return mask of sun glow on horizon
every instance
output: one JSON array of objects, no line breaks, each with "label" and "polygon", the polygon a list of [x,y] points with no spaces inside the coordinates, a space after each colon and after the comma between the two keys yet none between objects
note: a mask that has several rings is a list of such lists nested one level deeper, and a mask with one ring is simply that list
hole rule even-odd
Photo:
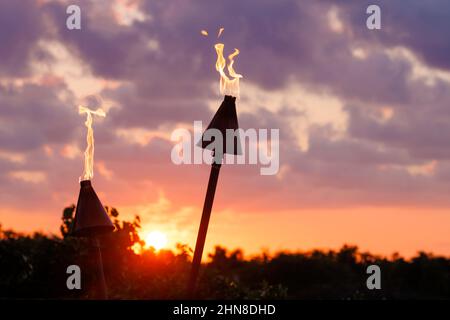
[{"label": "sun glow on horizon", "polygon": [[145,243],[145,247],[148,248],[152,247],[156,250],[158,251],[167,247],[168,241],[166,234],[160,231],[155,231],[149,232],[145,237],[144,241]]}]

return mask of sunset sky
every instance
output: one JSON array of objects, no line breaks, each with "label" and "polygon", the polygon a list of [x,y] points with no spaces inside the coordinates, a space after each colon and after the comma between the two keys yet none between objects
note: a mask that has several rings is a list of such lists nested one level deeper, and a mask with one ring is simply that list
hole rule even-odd
[{"label": "sunset sky", "polygon": [[[242,75],[240,100],[236,103],[241,128],[280,128],[280,172],[272,176],[260,176],[259,165],[224,165],[221,171],[206,244],[208,252],[216,243],[231,248],[243,248],[246,254],[268,251],[339,247],[346,243],[374,253],[390,255],[393,251],[409,257],[421,250],[450,256],[450,2],[446,0],[374,1],[172,0],[161,1],[127,0],[65,1],[37,0],[10,1],[0,0],[0,222],[3,227],[25,232],[40,231],[58,233],[63,208],[77,201],[86,139],[85,117],[78,114],[77,105],[89,95],[101,96],[107,113],[104,119],[95,118],[95,173],[93,184],[103,204],[116,207],[124,218],[141,215],[144,235],[153,231],[165,233],[171,248],[177,242],[194,246],[210,169],[208,165],[173,165],[170,156],[174,143],[169,137],[176,128],[192,129],[194,120],[208,123],[224,98],[219,94],[219,75],[215,69],[217,30],[222,26],[226,55],[239,48],[234,68]],[[66,29],[66,8],[71,3],[81,7],[82,30]],[[382,30],[368,30],[366,8],[375,2],[382,10]],[[201,36],[202,28],[211,32],[209,37]]]}]

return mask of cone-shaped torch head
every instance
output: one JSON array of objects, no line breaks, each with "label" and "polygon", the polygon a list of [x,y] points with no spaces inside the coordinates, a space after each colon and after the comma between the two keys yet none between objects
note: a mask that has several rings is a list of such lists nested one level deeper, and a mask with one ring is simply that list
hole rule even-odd
[{"label": "cone-shaped torch head", "polygon": [[[239,137],[239,131],[235,131],[239,128],[236,110],[235,97],[230,96],[226,96],[210,123],[205,132],[210,129],[217,129],[221,133],[223,141],[222,145],[223,149],[222,155],[226,153],[236,155],[241,155],[242,153],[241,145]],[[197,145],[205,149],[214,149],[213,145],[214,137],[211,139],[205,139],[205,133],[204,133],[201,140]],[[227,133],[227,129],[231,129],[234,134]]]},{"label": "cone-shaped torch head", "polygon": [[86,237],[94,237],[100,234],[108,233],[113,231],[114,227],[103,206],[95,192],[89,180],[85,180],[80,182],[81,187],[77,204],[72,234],[75,236]]}]

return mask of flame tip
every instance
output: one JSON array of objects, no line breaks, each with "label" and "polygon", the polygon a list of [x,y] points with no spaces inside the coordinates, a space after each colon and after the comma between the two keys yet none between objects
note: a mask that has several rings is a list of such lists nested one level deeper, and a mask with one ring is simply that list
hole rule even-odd
[{"label": "flame tip", "polygon": [[224,28],[222,27],[220,27],[219,30],[217,37],[218,38],[221,36],[224,30]]}]

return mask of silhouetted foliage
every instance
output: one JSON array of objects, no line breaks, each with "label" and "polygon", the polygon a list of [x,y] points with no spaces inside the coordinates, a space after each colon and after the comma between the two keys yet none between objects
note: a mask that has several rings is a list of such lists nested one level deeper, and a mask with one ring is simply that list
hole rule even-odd
[{"label": "silhouetted foliage", "polygon": [[[202,268],[198,289],[200,298],[209,299],[219,298],[226,299],[413,299],[450,299],[450,259],[422,252],[408,261],[395,253],[390,259],[360,252],[356,246],[344,246],[338,251],[280,252],[272,256],[265,253],[251,258],[245,258],[241,250],[229,251],[222,247],[217,247]],[[70,237],[70,231],[76,207],[72,205],[63,210],[61,230],[62,237],[40,234],[25,235],[0,228],[0,298],[50,298],[89,299],[95,297],[96,277],[92,256],[92,245],[88,239]],[[169,299],[184,298],[192,251],[185,245],[179,245],[174,252],[166,250],[156,252],[152,249],[143,249],[143,242],[139,237],[140,219],[137,215],[133,221],[121,221],[115,208],[105,207],[117,230],[101,238],[103,261],[110,299]],[[368,290],[366,286],[366,268],[372,264],[378,264],[382,271],[382,290]],[[68,290],[66,286],[66,268],[73,264],[80,265],[82,272],[82,290]],[[136,248],[141,250],[140,254],[134,253]]]},{"label": "silhouetted foliage", "polygon": [[62,221],[62,223],[60,227],[60,231],[62,235],[63,238],[65,238],[70,234],[71,230],[74,220],[75,208],[76,208],[74,204],[70,205],[72,206],[67,207],[63,210]]}]

